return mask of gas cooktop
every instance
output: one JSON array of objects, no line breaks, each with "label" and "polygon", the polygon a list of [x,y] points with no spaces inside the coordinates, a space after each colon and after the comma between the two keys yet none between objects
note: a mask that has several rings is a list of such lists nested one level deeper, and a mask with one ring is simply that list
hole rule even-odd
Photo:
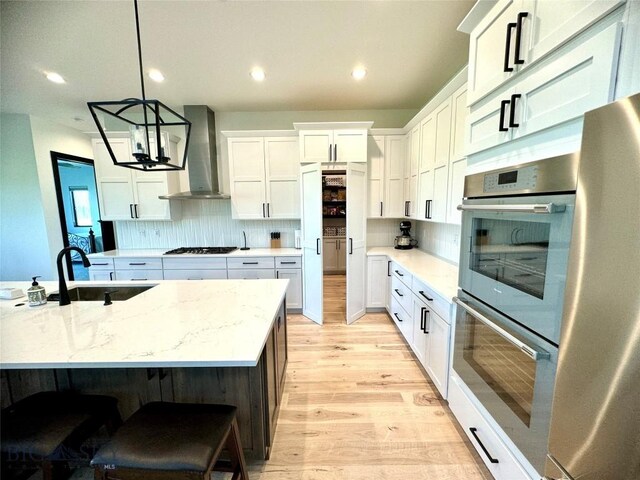
[{"label": "gas cooktop", "polygon": [[171,250],[164,253],[165,255],[184,254],[226,254],[237,250],[237,247],[183,247]]}]

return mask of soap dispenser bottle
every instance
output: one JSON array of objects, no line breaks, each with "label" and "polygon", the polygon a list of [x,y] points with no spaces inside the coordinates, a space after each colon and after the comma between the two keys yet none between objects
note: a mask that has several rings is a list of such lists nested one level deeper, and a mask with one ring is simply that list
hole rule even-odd
[{"label": "soap dispenser bottle", "polygon": [[44,288],[38,284],[37,279],[40,276],[34,276],[32,286],[27,290],[28,302],[30,307],[42,305],[47,303],[46,292]]}]

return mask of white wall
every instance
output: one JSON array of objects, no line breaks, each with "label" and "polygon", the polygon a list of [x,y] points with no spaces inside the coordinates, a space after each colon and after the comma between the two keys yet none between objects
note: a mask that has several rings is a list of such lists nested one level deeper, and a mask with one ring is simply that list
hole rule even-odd
[{"label": "white wall", "polygon": [[460,226],[456,225],[418,221],[414,223],[415,233],[420,249],[440,257],[453,263],[458,264],[459,260],[460,246]]},{"label": "white wall", "polygon": [[2,114],[0,118],[0,280],[28,280],[31,276],[40,275],[45,279],[53,279],[45,220],[44,204],[39,184],[30,120],[26,114]]}]

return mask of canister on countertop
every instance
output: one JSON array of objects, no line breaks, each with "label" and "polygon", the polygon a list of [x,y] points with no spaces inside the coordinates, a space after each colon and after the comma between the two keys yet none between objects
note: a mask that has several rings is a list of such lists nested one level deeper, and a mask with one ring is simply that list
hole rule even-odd
[{"label": "canister on countertop", "polygon": [[46,292],[44,288],[38,284],[37,279],[40,276],[34,276],[32,286],[27,290],[28,302],[30,307],[43,305],[47,303]]}]

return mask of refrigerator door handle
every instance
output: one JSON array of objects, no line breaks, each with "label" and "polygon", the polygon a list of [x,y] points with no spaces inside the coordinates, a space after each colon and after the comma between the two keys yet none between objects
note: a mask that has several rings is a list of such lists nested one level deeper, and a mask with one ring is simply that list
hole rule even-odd
[{"label": "refrigerator door handle", "polygon": [[487,317],[458,298],[454,297],[454,302],[475,318],[483,323],[492,330],[517,347],[524,353],[535,361],[542,359],[549,358],[549,353],[541,350],[536,350],[523,342],[504,329],[497,325]]}]

